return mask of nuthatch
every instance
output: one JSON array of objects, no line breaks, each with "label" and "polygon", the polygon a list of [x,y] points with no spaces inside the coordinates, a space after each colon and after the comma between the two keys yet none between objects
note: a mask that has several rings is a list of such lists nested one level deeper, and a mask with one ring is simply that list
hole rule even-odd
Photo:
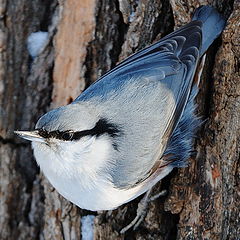
[{"label": "nuthatch", "polygon": [[45,176],[61,195],[81,208],[95,211],[114,209],[148,191],[160,180],[172,171],[173,167],[184,167],[191,153],[193,138],[199,121],[194,112],[195,108],[194,99],[197,93],[197,87],[193,80],[200,59],[211,44],[221,33],[225,25],[225,20],[216,10],[208,6],[202,6],[196,10],[191,22],[163,38],[154,44],[132,55],[103,76],[89,87],[71,104],[52,110],[41,117],[37,123],[35,131],[15,131],[18,135],[32,142],[35,158]]}]

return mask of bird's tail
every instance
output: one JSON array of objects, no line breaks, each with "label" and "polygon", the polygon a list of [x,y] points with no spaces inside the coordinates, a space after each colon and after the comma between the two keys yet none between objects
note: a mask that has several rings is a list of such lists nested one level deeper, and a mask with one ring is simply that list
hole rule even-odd
[{"label": "bird's tail", "polygon": [[202,6],[198,8],[197,8],[193,16],[192,21],[196,20],[202,22],[202,46],[200,54],[201,57],[204,53],[216,38],[220,35],[224,28],[226,23],[225,19],[217,10],[210,6]]}]

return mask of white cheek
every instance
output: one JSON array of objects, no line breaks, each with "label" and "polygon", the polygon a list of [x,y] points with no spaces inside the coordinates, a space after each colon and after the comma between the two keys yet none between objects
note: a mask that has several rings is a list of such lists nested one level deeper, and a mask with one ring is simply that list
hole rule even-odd
[{"label": "white cheek", "polygon": [[85,137],[77,141],[63,142],[59,145],[59,154],[67,161],[73,162],[81,160],[84,155],[88,153],[92,150],[92,146],[95,141],[95,137]]},{"label": "white cheek", "polygon": [[65,147],[64,154],[62,155],[65,161],[71,162],[70,164],[75,167],[79,174],[80,173],[84,172],[94,177],[97,173],[97,171],[104,167],[105,167],[108,162],[110,152],[111,148],[111,144],[110,139],[106,136],[102,136],[97,138],[95,137],[91,137],[74,142],[73,144],[69,143],[69,145],[65,145]]},{"label": "white cheek", "polygon": [[84,160],[86,164],[85,168],[89,170],[92,169],[92,171],[96,172],[102,168],[105,168],[107,165],[110,159],[111,155],[111,151],[113,151],[111,141],[108,136],[101,136],[95,140],[91,146],[91,151],[89,151],[86,155],[86,159],[84,159]]}]

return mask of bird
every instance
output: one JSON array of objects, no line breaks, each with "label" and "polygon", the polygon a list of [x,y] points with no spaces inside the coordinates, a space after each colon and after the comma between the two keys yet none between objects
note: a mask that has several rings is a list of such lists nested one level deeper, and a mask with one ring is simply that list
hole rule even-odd
[{"label": "bird", "polygon": [[35,158],[41,170],[48,180],[61,195],[81,208],[93,211],[110,210],[115,209],[147,192],[158,182],[170,173],[174,168],[185,167],[193,151],[193,144],[197,129],[201,122],[195,112],[196,108],[195,98],[198,92],[198,85],[194,80],[199,65],[208,48],[224,29],[227,20],[211,6],[202,6],[196,9],[190,22],[151,45],[130,56],[106,73],[84,91],[70,104],[52,110],[43,115],[37,122],[34,130],[14,131],[17,135],[32,142],[32,146]]}]

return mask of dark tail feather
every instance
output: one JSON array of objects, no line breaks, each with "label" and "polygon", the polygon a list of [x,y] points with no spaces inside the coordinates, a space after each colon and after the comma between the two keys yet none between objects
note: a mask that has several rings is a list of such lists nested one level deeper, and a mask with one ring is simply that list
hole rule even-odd
[{"label": "dark tail feather", "polygon": [[208,6],[202,6],[198,8],[197,8],[193,16],[192,21],[196,20],[202,22],[202,48],[200,54],[201,57],[204,53],[216,38],[220,35],[224,28],[226,24],[226,20],[222,15],[217,12],[217,10],[212,7]]}]

